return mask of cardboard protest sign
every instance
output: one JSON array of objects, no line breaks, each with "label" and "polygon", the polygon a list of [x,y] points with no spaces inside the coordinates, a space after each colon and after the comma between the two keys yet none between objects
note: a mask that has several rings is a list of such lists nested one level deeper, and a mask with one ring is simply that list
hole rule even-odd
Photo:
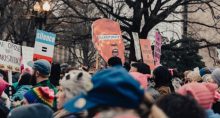
[{"label": "cardboard protest sign", "polygon": [[141,50],[142,52],[143,62],[150,66],[150,69],[153,70],[154,70],[155,67],[154,62],[154,61],[152,53],[151,44],[150,40],[142,39],[140,39]]},{"label": "cardboard protest sign", "polygon": [[134,32],[132,32],[133,37],[135,46],[135,52],[136,58],[137,60],[141,60],[142,58],[141,59],[141,54],[140,43],[138,33]]},{"label": "cardboard protest sign", "polygon": [[162,42],[162,38],[159,32],[156,32],[155,40],[154,51],[154,58],[155,64],[156,66],[160,65],[160,61],[161,51]]},{"label": "cardboard protest sign", "polygon": [[113,57],[114,56],[120,57],[123,63],[125,62],[124,51],[124,44],[122,38],[120,27],[120,25],[116,22],[113,21],[109,19],[100,19],[93,22],[92,27],[92,37],[94,45],[98,52],[105,61],[107,62],[109,58]]},{"label": "cardboard protest sign", "polygon": [[33,58],[34,48],[25,46],[22,46],[22,64],[24,64],[24,68],[31,68],[26,64],[30,61],[33,61]]},{"label": "cardboard protest sign", "polygon": [[5,70],[7,70],[15,72],[20,72],[20,68],[21,54],[21,46],[19,45],[14,44],[10,42],[0,41],[0,51],[1,49],[0,54],[0,69]]},{"label": "cardboard protest sign", "polygon": [[34,57],[33,55],[34,60],[43,59],[47,60],[51,63],[52,63],[54,51],[54,47],[55,43],[56,34],[48,32],[41,30],[37,30],[37,32],[35,42],[34,53]]}]

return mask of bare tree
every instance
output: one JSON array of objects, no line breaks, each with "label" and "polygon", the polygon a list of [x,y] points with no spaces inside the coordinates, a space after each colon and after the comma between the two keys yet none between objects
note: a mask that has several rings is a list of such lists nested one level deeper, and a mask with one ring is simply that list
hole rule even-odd
[{"label": "bare tree", "polygon": [[[120,23],[122,31],[125,32],[123,38],[130,42],[130,59],[135,60],[134,42],[132,36],[132,32],[138,32],[140,38],[146,39],[150,31],[158,24],[162,22],[170,23],[179,22],[184,22],[184,19],[174,20],[167,20],[166,18],[171,14],[180,14],[184,13],[184,10],[176,10],[184,5],[189,5],[187,6],[193,5],[195,9],[189,11],[189,13],[195,13],[199,10],[203,10],[202,5],[206,5],[210,12],[214,18],[218,17],[214,11],[219,8],[220,4],[217,0],[74,0],[79,3],[88,5],[95,6],[94,11],[101,13],[102,16],[106,18],[110,18]],[[98,18],[95,16],[87,16],[81,13],[79,7],[75,7],[70,4],[75,2],[71,0],[63,0],[65,4],[66,4],[73,10],[75,15],[72,17],[82,20],[88,20],[92,21]],[[196,21],[192,21],[188,20],[187,22],[190,26],[190,24],[195,24],[200,25],[211,28],[219,29],[217,23],[213,24],[210,24]],[[185,40],[180,40],[167,45],[162,46],[165,49],[174,49],[171,47],[180,43]],[[212,43],[211,44],[195,47],[198,48],[203,48],[209,46],[215,46],[220,44]],[[205,40],[198,39],[200,42]]]}]

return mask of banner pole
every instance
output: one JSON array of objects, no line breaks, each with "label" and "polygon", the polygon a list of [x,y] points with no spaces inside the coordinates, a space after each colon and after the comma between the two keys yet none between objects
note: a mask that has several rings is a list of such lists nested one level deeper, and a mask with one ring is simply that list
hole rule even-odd
[{"label": "banner pole", "polygon": [[12,95],[12,71],[9,70],[8,73],[8,81],[10,86],[9,89],[9,97],[11,101]]},{"label": "banner pole", "polygon": [[96,57],[96,70],[100,69],[99,68],[99,54],[97,52]]}]

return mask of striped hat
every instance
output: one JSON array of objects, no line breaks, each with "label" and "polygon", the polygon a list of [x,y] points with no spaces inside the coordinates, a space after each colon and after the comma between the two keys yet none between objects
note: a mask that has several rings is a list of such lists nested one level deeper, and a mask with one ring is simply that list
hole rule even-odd
[{"label": "striped hat", "polygon": [[35,88],[34,88],[27,92],[24,96],[27,101],[29,104],[36,103],[42,103],[47,105],[51,107],[52,108],[54,103],[55,95],[53,90],[48,87],[37,87]]},{"label": "striped hat", "polygon": [[194,83],[190,83],[185,85],[180,88],[177,92],[178,93],[182,95],[190,95],[205,109],[211,109],[213,102],[214,104],[215,97],[215,93],[217,89],[217,85],[216,84],[208,83],[200,83],[192,82]]}]

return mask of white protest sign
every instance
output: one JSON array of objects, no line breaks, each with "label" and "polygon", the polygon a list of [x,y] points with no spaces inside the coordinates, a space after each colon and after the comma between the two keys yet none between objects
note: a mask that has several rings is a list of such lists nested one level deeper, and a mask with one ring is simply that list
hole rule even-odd
[{"label": "white protest sign", "polygon": [[36,38],[35,41],[34,56],[34,60],[43,59],[45,59],[49,61],[50,62],[52,62],[53,58],[54,49],[56,34],[48,32],[41,30],[37,30]]},{"label": "white protest sign", "polygon": [[4,41],[0,41],[0,51],[1,49],[0,54],[0,69],[5,70],[7,70],[15,72],[20,72],[20,68],[21,54],[21,47],[22,46],[18,45],[8,42]]},{"label": "white protest sign", "polygon": [[34,48],[25,46],[22,46],[22,63],[24,64],[24,68],[31,68],[26,64],[30,61],[33,61],[33,58]]},{"label": "white protest sign", "polygon": [[134,32],[132,32],[133,38],[134,39],[135,51],[136,58],[137,60],[141,60],[142,59],[141,56],[141,52],[139,38],[138,33]]}]

